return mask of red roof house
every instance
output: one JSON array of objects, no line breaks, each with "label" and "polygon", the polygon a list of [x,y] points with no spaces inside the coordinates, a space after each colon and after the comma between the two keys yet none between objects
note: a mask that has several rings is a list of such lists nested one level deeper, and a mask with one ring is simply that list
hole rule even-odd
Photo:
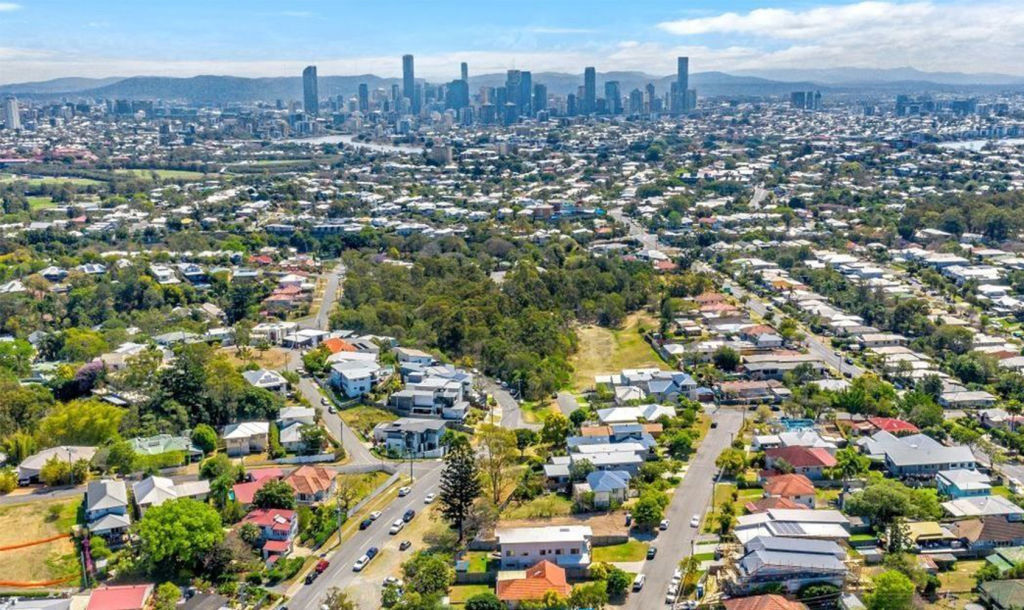
[{"label": "red roof house", "polygon": [[765,497],[771,497],[784,498],[803,505],[807,508],[813,509],[815,505],[815,486],[804,474],[784,474],[771,477],[766,480],[763,487]]},{"label": "red roof house", "polygon": [[867,421],[878,430],[884,430],[894,435],[899,436],[918,433],[919,429],[914,425],[901,419],[885,417],[870,417]]},{"label": "red roof house", "polygon": [[512,578],[498,581],[496,585],[496,594],[501,601],[514,603],[526,600],[541,600],[548,591],[554,591],[561,597],[566,597],[571,593],[572,587],[567,583],[564,569],[551,562],[544,560],[527,569],[524,578]]},{"label": "red roof house", "polygon": [[793,469],[794,473],[803,475],[809,479],[816,480],[824,478],[824,470],[836,466],[836,460],[826,449],[815,447],[792,446],[768,449],[765,453],[767,471],[776,470],[776,465],[781,461],[788,463]]},{"label": "red roof house", "polygon": [[333,494],[335,483],[334,473],[320,466],[302,465],[284,479],[295,491],[297,502],[310,504],[323,501]]},{"label": "red roof house", "polygon": [[779,595],[773,594],[767,594],[726,600],[722,602],[727,610],[807,610],[807,606],[802,603],[789,600]]},{"label": "red roof house", "polygon": [[146,606],[154,588],[152,584],[142,584],[138,585],[132,585],[101,587],[94,590],[89,599],[87,610],[143,610]]}]

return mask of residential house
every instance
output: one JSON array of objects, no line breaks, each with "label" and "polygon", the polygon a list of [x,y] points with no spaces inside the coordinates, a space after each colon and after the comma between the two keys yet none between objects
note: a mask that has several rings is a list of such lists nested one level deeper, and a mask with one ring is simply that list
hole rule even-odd
[{"label": "residential house", "polygon": [[589,526],[548,526],[540,527],[497,529],[496,534],[502,569],[524,569],[545,560],[550,561],[563,568],[588,568],[591,562],[590,543],[593,533]]},{"label": "residential house", "polygon": [[376,354],[370,354],[362,352],[340,352],[329,358],[337,356],[343,356],[343,358],[335,359],[331,367],[329,382],[347,397],[354,398],[368,394],[384,376],[384,369],[376,362]]},{"label": "residential house", "polygon": [[811,538],[837,541],[850,539],[849,531],[850,521],[838,510],[771,509],[763,513],[739,516],[734,531],[736,537],[742,544],[758,536],[779,536],[795,538]]},{"label": "residential house", "polygon": [[[726,588],[731,592],[749,592],[758,590],[770,584],[781,584],[788,592],[795,592],[809,584],[827,583],[843,588],[848,571],[845,561],[847,557],[846,551],[834,541],[787,537],[759,536],[744,542],[744,554],[736,563],[731,579],[726,581]],[[816,511],[797,511],[806,513]]]},{"label": "residential house", "polygon": [[42,450],[24,459],[19,465],[17,471],[18,479],[20,484],[28,484],[37,480],[42,467],[51,459],[55,457],[58,459],[67,461],[69,464],[81,460],[91,461],[97,451],[97,447],[75,446],[58,446]]},{"label": "residential house", "polygon": [[567,582],[565,569],[548,560],[544,560],[528,568],[522,576],[512,571],[499,572],[496,587],[496,594],[499,600],[503,602],[511,608],[515,608],[523,601],[539,602],[550,592],[554,592],[559,598],[567,598],[573,589]]},{"label": "residential house", "polygon": [[158,476],[150,476],[133,484],[132,489],[135,502],[141,516],[152,506],[158,506],[167,501],[182,498],[191,498],[197,500],[205,500],[210,490],[210,481],[203,479],[175,483],[172,479]]},{"label": "residential house", "polygon": [[316,425],[316,413],[313,408],[305,407],[287,407],[280,410],[276,423],[279,431],[279,442],[284,449],[292,453],[303,452],[306,448],[306,443],[302,436],[302,430],[307,426]]},{"label": "residential house", "polygon": [[91,534],[103,536],[110,542],[121,542],[126,534],[131,523],[128,511],[128,500],[126,484],[121,480],[102,479],[92,481],[88,484],[85,496],[84,518]]},{"label": "residential house", "polygon": [[384,446],[385,451],[401,456],[428,458],[435,458],[443,456],[444,449],[441,444],[441,437],[448,424],[444,420],[403,417],[391,422],[383,422],[374,428],[373,435],[375,443]]},{"label": "residential house", "polygon": [[988,475],[975,470],[958,469],[956,470],[946,470],[938,472],[936,478],[936,484],[938,492],[954,499],[991,495],[991,480]]},{"label": "residential house", "polygon": [[1009,521],[1024,521],[1024,510],[1005,497],[998,495],[987,495],[985,496],[973,496],[960,498],[941,503],[943,509],[954,518],[964,518],[990,516],[1003,516]]},{"label": "residential house", "polygon": [[250,512],[242,519],[241,524],[251,523],[257,526],[261,532],[257,545],[265,561],[273,561],[292,552],[294,540],[298,533],[298,516],[296,511],[284,509],[257,509]]},{"label": "residential house", "polygon": [[794,473],[804,475],[807,479],[818,480],[825,478],[825,470],[836,466],[836,458],[825,449],[817,447],[813,448],[798,446],[769,449],[765,451],[766,471],[776,471],[781,461],[792,467]]},{"label": "residential house", "polygon": [[398,347],[393,350],[399,363],[412,363],[426,365],[431,365],[437,360],[432,354],[416,349],[404,347]]},{"label": "residential house", "polygon": [[268,443],[269,429],[269,422],[243,422],[226,425],[221,436],[225,442],[227,456],[241,456],[265,451]]},{"label": "residential house", "polygon": [[183,457],[184,464],[191,463],[202,459],[203,453],[201,449],[196,446],[187,435],[175,436],[168,434],[162,434],[149,437],[137,437],[128,440],[136,454],[148,456],[161,455],[173,452],[180,452]]},{"label": "residential house", "polygon": [[287,392],[288,388],[288,381],[278,372],[265,369],[253,370],[245,371],[241,374],[250,385],[273,392],[283,394]]},{"label": "residential house", "polygon": [[870,437],[859,439],[857,443],[864,453],[873,459],[884,463],[891,475],[899,477],[932,477],[942,470],[974,469],[976,464],[972,451],[966,446],[946,446],[924,434],[917,434],[901,437],[897,437],[887,431],[880,431]]},{"label": "residential house", "polygon": [[255,494],[268,482],[272,480],[279,480],[284,477],[284,472],[279,468],[261,468],[263,469],[252,470],[247,473],[247,481],[233,485],[230,495],[232,499],[237,501],[245,508],[249,507],[253,504]]},{"label": "residential house", "polygon": [[579,502],[583,501],[596,508],[604,509],[614,505],[619,505],[625,501],[629,494],[629,483],[632,475],[625,471],[604,471],[599,470],[588,473],[586,481],[574,484],[573,497]]},{"label": "residential house", "polygon": [[791,601],[780,595],[774,594],[764,594],[745,597],[727,599],[722,602],[726,610],[807,610],[807,606],[800,602],[796,601]]},{"label": "residential house", "polygon": [[91,592],[86,610],[143,610],[147,608],[154,589],[154,584],[137,584],[139,585],[102,586],[95,589]]},{"label": "residential house", "polygon": [[793,393],[778,380],[772,379],[765,380],[745,380],[725,381],[716,385],[716,395],[721,403],[728,404],[755,403],[771,403],[782,402],[791,397]]},{"label": "residential house", "polygon": [[1009,579],[1007,580],[993,580],[982,583],[978,589],[981,600],[985,602],[986,607],[996,610],[1015,610],[1024,607],[1024,579]]},{"label": "residential house", "polygon": [[765,498],[786,498],[794,503],[810,509],[815,509],[815,485],[803,474],[785,474],[777,476],[769,477],[765,482],[763,488]]},{"label": "residential house", "polygon": [[336,486],[336,480],[333,472],[321,466],[302,465],[285,477],[284,481],[294,489],[297,502],[301,504],[312,504],[319,503],[333,496]]},{"label": "residential house", "polygon": [[967,552],[974,556],[982,557],[986,556],[998,547],[1020,546],[1024,545],[1024,521],[1010,521],[1000,516],[988,516],[978,518],[958,520],[951,525],[952,532],[961,542]]}]

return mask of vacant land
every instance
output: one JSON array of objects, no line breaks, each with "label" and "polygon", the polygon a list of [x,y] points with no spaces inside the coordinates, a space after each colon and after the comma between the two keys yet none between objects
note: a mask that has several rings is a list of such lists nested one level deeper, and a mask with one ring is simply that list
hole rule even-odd
[{"label": "vacant land", "polygon": [[542,423],[547,416],[555,412],[554,404],[547,400],[542,400],[538,402],[525,401],[520,404],[522,419],[528,423]]},{"label": "vacant land", "polygon": [[207,174],[198,171],[165,169],[119,169],[114,172],[122,175],[132,174],[141,178],[148,178],[155,174],[161,179],[176,180],[194,180],[203,179]]},{"label": "vacant land", "polygon": [[493,586],[485,584],[466,584],[464,585],[455,585],[451,587],[449,591],[450,601],[452,605],[463,605],[469,599],[476,595],[483,593],[493,592]]},{"label": "vacant land", "polygon": [[230,360],[237,366],[242,366],[252,362],[262,368],[274,370],[280,370],[284,369],[287,362],[288,355],[288,351],[282,348],[274,347],[261,351],[253,347],[248,347],[245,352],[241,352],[238,347],[229,347],[227,348],[222,348],[222,352],[227,354]]},{"label": "vacant land", "polygon": [[362,405],[339,410],[338,415],[341,420],[361,437],[365,440],[371,438],[373,429],[380,423],[394,421],[398,416],[387,410],[376,407]]},{"label": "vacant land", "polygon": [[342,474],[338,476],[338,489],[348,488],[351,487],[354,491],[353,505],[367,496],[375,489],[384,483],[389,477],[388,473],[381,471],[374,471],[376,472],[357,474]]},{"label": "vacant land", "polygon": [[50,196],[28,196],[27,199],[31,211],[53,207],[55,206],[55,204]]},{"label": "vacant land", "polygon": [[543,495],[524,503],[513,502],[502,514],[503,519],[530,519],[566,516],[571,513],[572,502],[566,498],[555,494]]},{"label": "vacant land", "polygon": [[44,184],[52,185],[57,184],[69,183],[80,186],[98,185],[103,183],[89,178],[69,177],[60,176],[56,177],[32,178],[20,175],[8,174],[0,174],[0,183],[9,182],[25,182],[31,188],[37,188]]},{"label": "vacant land", "polygon": [[641,561],[645,559],[648,547],[648,544],[635,540],[630,540],[625,543],[608,546],[596,546],[592,548],[592,562],[626,562]]},{"label": "vacant land", "polygon": [[[80,574],[79,564],[75,547],[68,538],[42,544],[0,552],[0,580],[19,582],[37,582],[50,581],[70,577],[72,585],[76,584]],[[44,506],[37,502],[0,507],[0,521],[5,525],[0,531],[0,547],[15,545],[69,533],[76,521],[81,500],[76,498],[62,502],[51,502]],[[48,506],[57,506],[50,510]]]},{"label": "vacant land", "polygon": [[656,328],[657,320],[645,313],[636,313],[627,317],[620,329],[612,329],[589,325],[578,328],[579,348],[571,363],[574,368],[573,386],[577,391],[593,387],[595,375],[617,372],[625,368],[657,367],[663,369],[669,368],[646,342],[638,331],[640,327],[647,329]]}]

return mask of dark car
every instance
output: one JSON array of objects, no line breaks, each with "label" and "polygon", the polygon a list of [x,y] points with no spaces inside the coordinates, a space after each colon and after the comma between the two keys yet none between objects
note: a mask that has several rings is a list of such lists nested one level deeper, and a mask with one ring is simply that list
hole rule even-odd
[{"label": "dark car", "polygon": [[647,551],[646,556],[646,560],[651,560],[655,558],[657,552],[657,548],[654,546],[650,546]]},{"label": "dark car", "polygon": [[359,526],[359,530],[364,530],[368,528],[373,523],[372,519],[367,518],[362,521]]},{"label": "dark car", "polygon": [[712,427],[713,429],[718,427],[718,423],[716,421],[712,421],[710,425],[711,429]]},{"label": "dark car", "polygon": [[319,574],[319,572],[313,571],[306,576],[305,580],[305,584],[308,585],[312,584],[315,580]]},{"label": "dark car", "polygon": [[377,547],[371,547],[367,550],[366,554],[369,558],[373,558],[378,554],[379,550]]},{"label": "dark car", "polygon": [[404,522],[409,522],[414,518],[416,513],[414,509],[409,509],[404,513],[403,518]]},{"label": "dark car", "polygon": [[404,540],[399,544],[399,549],[400,551],[404,551],[411,547],[412,544],[410,540]]}]

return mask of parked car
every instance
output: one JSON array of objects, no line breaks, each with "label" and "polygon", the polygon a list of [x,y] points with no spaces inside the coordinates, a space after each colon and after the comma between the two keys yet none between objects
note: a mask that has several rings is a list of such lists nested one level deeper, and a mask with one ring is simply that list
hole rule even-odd
[{"label": "parked car", "polygon": [[326,559],[322,559],[318,561],[315,567],[316,574],[322,573],[329,567],[330,563]]},{"label": "parked car", "polygon": [[373,521],[371,518],[367,518],[360,522],[359,529],[359,530],[363,530],[367,529],[371,524],[372,526]]},{"label": "parked car", "polygon": [[668,519],[665,519],[660,522],[659,526],[659,530],[660,530],[664,531],[668,529],[670,523]]},{"label": "parked car", "polygon": [[399,497],[403,497],[407,495],[411,492],[411,488],[407,486],[403,487],[401,487],[398,491],[398,495]]},{"label": "parked car", "polygon": [[370,559],[365,553],[353,564],[353,571],[359,572],[369,563]]},{"label": "parked car", "polygon": [[389,530],[389,535],[394,535],[398,533],[403,529],[405,525],[405,521],[401,519],[396,519]]},{"label": "parked car", "polygon": [[690,526],[693,527],[698,527],[700,523],[700,516],[696,514],[694,514],[691,519],[690,522]]},{"label": "parked car", "polygon": [[370,547],[367,551],[366,555],[371,559],[372,559],[379,553],[379,549],[376,547]]},{"label": "parked car", "polygon": [[646,555],[646,559],[649,560],[653,560],[655,557],[657,552],[657,548],[654,546],[650,546],[647,551]]},{"label": "parked car", "polygon": [[632,589],[635,592],[639,591],[642,589],[645,582],[645,576],[642,572],[636,575],[636,576],[633,582]]},{"label": "parked car", "polygon": [[394,586],[400,588],[404,587],[404,582],[400,579],[394,576],[387,576],[383,582],[383,586]]},{"label": "parked car", "polygon": [[369,519],[373,520],[374,521],[378,519],[381,515],[381,511],[374,511],[369,514]]},{"label": "parked car", "polygon": [[678,589],[676,585],[670,585],[670,586],[666,593],[665,602],[666,604],[670,605],[674,604],[677,596]]},{"label": "parked car", "polygon": [[416,514],[415,510],[411,509],[409,509],[404,513],[403,518],[404,522],[409,522],[414,518]]},{"label": "parked car", "polygon": [[331,404],[327,397],[322,397],[321,399],[321,403],[323,406],[327,406]]},{"label": "parked car", "polygon": [[412,544],[410,540],[404,540],[400,543],[399,547],[399,551],[404,551],[408,549],[412,546]]},{"label": "parked car", "polygon": [[313,571],[306,575],[305,581],[304,581],[307,586],[313,583],[319,575],[319,572]]},{"label": "parked car", "polygon": [[433,502],[436,498],[436,494],[432,493],[430,493],[426,495],[424,499],[424,503],[429,504]]},{"label": "parked car", "polygon": [[336,410],[334,406],[332,405],[330,406],[328,406],[328,411],[329,413],[334,414],[336,413]]}]

